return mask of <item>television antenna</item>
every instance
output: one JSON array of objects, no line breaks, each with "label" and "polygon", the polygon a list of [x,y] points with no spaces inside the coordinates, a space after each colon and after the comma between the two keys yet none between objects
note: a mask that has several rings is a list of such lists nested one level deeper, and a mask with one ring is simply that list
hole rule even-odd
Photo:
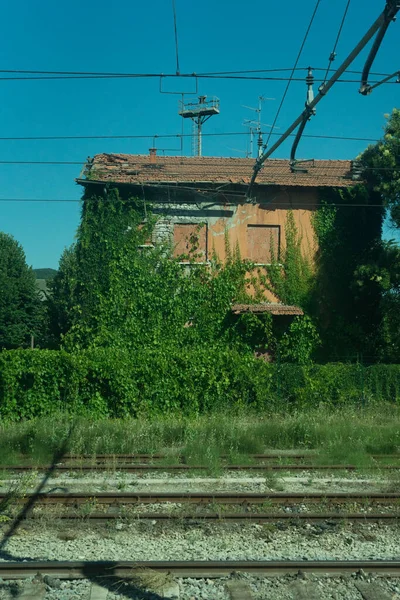
[{"label": "television antenna", "polygon": [[242,105],[243,107],[253,111],[257,114],[256,119],[246,119],[243,121],[243,125],[249,128],[250,140],[250,148],[249,152],[246,152],[246,157],[253,157],[254,137],[257,134],[257,144],[258,148],[257,155],[259,158],[263,152],[262,126],[269,127],[273,126],[266,124],[261,121],[262,107],[263,102],[267,100],[275,100],[275,98],[270,98],[262,95],[258,97],[258,106],[257,108],[245,105]]}]

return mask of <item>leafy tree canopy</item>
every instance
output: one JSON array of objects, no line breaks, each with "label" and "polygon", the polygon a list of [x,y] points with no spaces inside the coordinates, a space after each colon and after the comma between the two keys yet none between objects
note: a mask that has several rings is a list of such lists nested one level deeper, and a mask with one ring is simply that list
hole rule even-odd
[{"label": "leafy tree canopy", "polygon": [[370,145],[360,157],[363,166],[365,170],[365,177],[374,190],[380,194],[389,211],[394,224],[400,228],[400,110],[395,108],[392,113],[388,118],[383,138],[374,145]]},{"label": "leafy tree canopy", "polygon": [[44,310],[35,283],[35,276],[31,268],[27,266],[24,252],[20,244],[10,235],[0,232],[0,347],[9,349],[29,346],[31,335],[41,336]]}]

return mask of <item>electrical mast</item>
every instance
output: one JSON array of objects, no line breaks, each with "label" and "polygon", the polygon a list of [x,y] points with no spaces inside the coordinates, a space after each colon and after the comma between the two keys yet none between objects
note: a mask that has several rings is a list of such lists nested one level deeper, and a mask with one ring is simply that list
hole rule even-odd
[{"label": "electrical mast", "polygon": [[181,100],[178,114],[184,118],[190,118],[193,122],[193,146],[192,150],[194,156],[202,156],[202,126],[211,116],[219,114],[219,99],[213,96],[210,101],[206,101],[207,96],[198,96],[198,102],[185,103]]}]

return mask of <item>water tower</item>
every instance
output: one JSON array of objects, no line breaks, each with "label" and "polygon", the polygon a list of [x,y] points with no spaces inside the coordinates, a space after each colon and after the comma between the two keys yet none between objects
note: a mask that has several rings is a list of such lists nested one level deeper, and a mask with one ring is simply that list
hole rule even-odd
[{"label": "water tower", "polygon": [[192,150],[194,156],[202,156],[202,126],[211,116],[219,114],[219,98],[213,97],[207,101],[207,96],[198,96],[198,102],[186,103],[182,101],[180,103],[178,114],[185,118],[190,118],[193,122],[193,137]]}]

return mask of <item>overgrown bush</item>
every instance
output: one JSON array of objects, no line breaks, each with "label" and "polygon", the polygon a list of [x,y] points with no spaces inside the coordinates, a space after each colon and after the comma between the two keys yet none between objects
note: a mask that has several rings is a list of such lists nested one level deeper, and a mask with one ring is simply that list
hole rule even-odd
[{"label": "overgrown bush", "polygon": [[0,419],[13,421],[49,415],[61,410],[71,414],[86,415],[94,418],[183,414],[192,415],[251,408],[261,411],[284,410],[325,405],[363,404],[383,401],[396,403],[400,398],[400,365],[377,365],[366,367],[356,364],[301,365],[281,363],[267,363],[246,353],[220,346],[181,349],[171,346],[167,348],[145,349],[135,351],[101,348],[70,354],[64,351],[38,350],[3,351],[0,355]]}]

